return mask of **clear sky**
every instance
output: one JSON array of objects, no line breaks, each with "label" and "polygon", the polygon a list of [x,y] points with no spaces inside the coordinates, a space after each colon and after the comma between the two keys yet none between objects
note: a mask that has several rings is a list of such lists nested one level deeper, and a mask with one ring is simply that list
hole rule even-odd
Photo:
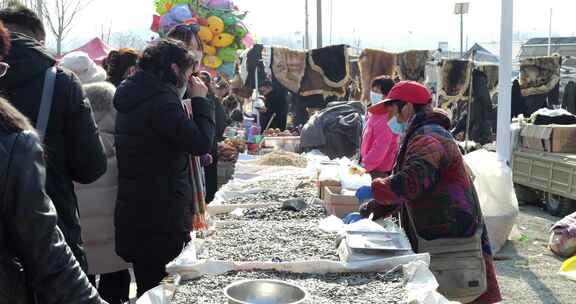
[{"label": "clear sky", "polygon": [[[439,41],[447,41],[451,49],[459,48],[459,17],[452,14],[455,0],[323,0],[324,26],[324,38],[325,44],[330,42],[330,31],[333,43],[343,42],[353,45],[359,40],[362,47],[379,47],[397,51],[410,48],[421,49],[437,48]],[[68,43],[73,45],[94,36],[99,35],[101,27],[111,26],[114,32],[133,31],[146,35],[154,12],[153,0],[96,0],[79,16],[74,29],[68,38]],[[304,28],[304,0],[236,0],[235,3],[243,10],[250,11],[246,21],[251,31],[261,37],[277,35],[299,40]],[[547,36],[550,8],[553,8],[553,36],[576,35],[576,0],[515,0],[514,31],[523,38],[534,36]],[[491,42],[499,40],[500,0],[470,0],[470,12],[465,17],[465,34],[468,38],[470,45],[475,42]],[[315,41],[315,0],[310,0],[311,41]]]}]

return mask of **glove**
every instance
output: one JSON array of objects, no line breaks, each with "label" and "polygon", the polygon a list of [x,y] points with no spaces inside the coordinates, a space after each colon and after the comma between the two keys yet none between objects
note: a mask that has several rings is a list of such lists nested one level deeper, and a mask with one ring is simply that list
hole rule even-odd
[{"label": "glove", "polygon": [[374,200],[369,202],[361,205],[359,209],[359,212],[362,217],[367,218],[372,214],[374,214],[373,219],[374,220],[391,216],[395,212],[396,212],[399,206],[397,205],[383,205],[378,203]]},{"label": "glove", "polygon": [[209,154],[205,154],[200,157],[200,162],[203,167],[206,167],[212,164],[213,163],[213,159],[211,155]]},{"label": "glove", "polygon": [[373,205],[377,202],[373,201],[371,201],[361,205],[359,208],[359,214],[364,218],[368,218],[373,212],[375,206]]},{"label": "glove", "polygon": [[351,224],[356,222],[364,218],[360,213],[356,212],[352,213],[349,213],[343,220],[344,223],[347,224]]},{"label": "glove", "polygon": [[374,197],[371,186],[366,186],[359,188],[356,193],[356,197],[360,203],[373,199]]}]

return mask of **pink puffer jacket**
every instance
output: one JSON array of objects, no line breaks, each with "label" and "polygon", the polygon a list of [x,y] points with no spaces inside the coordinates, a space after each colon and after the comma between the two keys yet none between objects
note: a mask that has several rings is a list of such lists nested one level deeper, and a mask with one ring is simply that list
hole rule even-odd
[{"label": "pink puffer jacket", "polygon": [[369,172],[379,172],[384,173],[392,171],[398,150],[398,136],[393,133],[388,126],[388,114],[379,115],[373,114],[368,119],[366,128],[364,132],[361,150],[362,162],[365,169]]}]

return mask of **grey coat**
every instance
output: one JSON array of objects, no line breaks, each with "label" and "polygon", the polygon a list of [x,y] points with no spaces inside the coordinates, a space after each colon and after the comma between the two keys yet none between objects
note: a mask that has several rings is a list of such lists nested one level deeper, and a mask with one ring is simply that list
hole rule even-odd
[{"label": "grey coat", "polygon": [[108,163],[106,174],[92,184],[86,185],[76,185],[76,192],[78,199],[82,229],[82,236],[88,261],[88,274],[101,274],[115,272],[129,268],[128,264],[115,254],[114,212],[118,186],[118,169],[114,141],[116,112],[112,103],[116,88],[111,84],[104,81],[99,83],[84,85],[84,89],[94,111],[94,116],[103,144]]}]

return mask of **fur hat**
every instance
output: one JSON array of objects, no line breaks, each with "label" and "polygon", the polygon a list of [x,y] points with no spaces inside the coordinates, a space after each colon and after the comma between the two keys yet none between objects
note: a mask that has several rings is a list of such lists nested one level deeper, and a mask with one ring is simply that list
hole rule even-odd
[{"label": "fur hat", "polygon": [[70,70],[74,72],[79,78],[82,84],[88,84],[97,82],[106,81],[107,75],[104,69],[96,64],[88,55],[87,53],[80,51],[76,51],[67,54],[63,57],[60,63],[61,66]]}]

